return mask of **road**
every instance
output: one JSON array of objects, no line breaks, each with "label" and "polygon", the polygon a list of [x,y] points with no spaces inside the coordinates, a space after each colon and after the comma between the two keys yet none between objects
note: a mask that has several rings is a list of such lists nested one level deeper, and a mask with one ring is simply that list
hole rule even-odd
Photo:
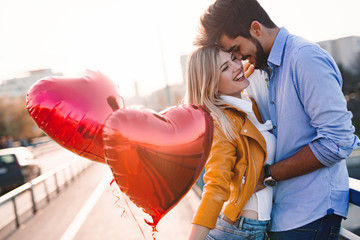
[{"label": "road", "polygon": [[[144,218],[150,219],[144,212],[120,195],[120,200],[116,197],[119,193],[116,183],[109,186],[112,178],[109,168],[105,164],[95,163],[80,175],[65,189],[57,196],[52,198],[50,202],[44,206],[32,217],[22,222],[21,228],[15,231],[0,231],[0,239],[15,240],[49,240],[56,239],[67,240],[76,239],[81,240],[85,239],[89,240],[104,239],[122,239],[127,240],[152,239],[152,228],[143,221]],[[192,190],[158,223],[158,231],[155,236],[157,240],[180,239],[185,239],[190,226],[192,216],[200,200],[197,194]],[[56,155],[63,154],[60,150],[52,153],[52,159],[57,159]]]},{"label": "road", "polygon": [[[153,239],[151,227],[146,224],[143,219],[150,219],[142,210],[135,206],[119,192],[116,184],[110,185],[112,178],[109,168],[104,164],[94,163],[78,176],[66,188],[62,189],[59,195],[53,195],[50,202],[40,206],[38,211],[34,216],[22,217],[20,229],[14,231],[15,225],[0,230],[0,239],[9,240],[89,240],[105,239],[109,240],[116,239],[130,240]],[[200,201],[199,196],[194,190],[190,191],[158,224],[158,231],[155,236],[157,240],[169,240],[186,239],[192,217]],[[38,156],[43,172],[63,163],[70,162],[79,157],[66,150],[59,148]],[[360,207],[350,206],[349,217],[342,225],[348,229],[359,229],[359,221]],[[360,161],[358,158],[360,151],[354,151],[350,159],[357,167]],[[9,215],[12,210],[10,207],[6,212],[0,208],[0,217]]]}]

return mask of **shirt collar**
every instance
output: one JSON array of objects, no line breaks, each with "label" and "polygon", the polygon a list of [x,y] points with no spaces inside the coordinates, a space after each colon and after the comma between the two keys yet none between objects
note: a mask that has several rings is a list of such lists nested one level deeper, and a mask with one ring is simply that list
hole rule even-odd
[{"label": "shirt collar", "polygon": [[275,39],[274,43],[272,47],[267,61],[269,66],[273,69],[274,66],[280,66],[282,62],[285,46],[287,39],[290,34],[283,26],[279,31]]}]

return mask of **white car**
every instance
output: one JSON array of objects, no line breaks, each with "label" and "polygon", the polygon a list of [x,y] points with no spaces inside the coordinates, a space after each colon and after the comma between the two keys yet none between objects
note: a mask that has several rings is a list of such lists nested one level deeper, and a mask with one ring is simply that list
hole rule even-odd
[{"label": "white car", "polygon": [[12,147],[14,148],[10,148],[0,149],[0,156],[13,155],[15,155],[17,161],[20,167],[25,179],[25,181],[28,181],[36,177],[41,175],[41,169],[37,161],[34,157],[33,153],[28,149],[24,147]]}]

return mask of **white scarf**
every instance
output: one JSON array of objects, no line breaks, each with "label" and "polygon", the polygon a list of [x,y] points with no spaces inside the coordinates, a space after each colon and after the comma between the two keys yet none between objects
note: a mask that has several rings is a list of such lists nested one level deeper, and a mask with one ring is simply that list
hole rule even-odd
[{"label": "white scarf", "polygon": [[268,131],[272,129],[273,127],[271,120],[267,120],[264,124],[260,123],[257,119],[252,108],[252,102],[249,97],[245,94],[242,94],[242,98],[239,98],[231,96],[224,95],[220,96],[221,99],[227,103],[241,110],[248,115],[247,116],[247,117],[261,133],[263,131]]}]

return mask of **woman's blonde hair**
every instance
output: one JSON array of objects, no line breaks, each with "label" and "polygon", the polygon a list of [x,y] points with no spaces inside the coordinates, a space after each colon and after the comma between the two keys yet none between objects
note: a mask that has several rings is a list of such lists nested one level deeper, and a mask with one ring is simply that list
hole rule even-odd
[{"label": "woman's blonde hair", "polygon": [[231,123],[223,111],[226,103],[220,99],[218,92],[219,83],[221,72],[220,65],[219,52],[220,50],[216,47],[200,47],[193,51],[189,56],[187,64],[187,88],[185,98],[185,103],[190,104],[197,104],[204,105],[210,112],[213,118],[220,126],[227,139],[232,140],[236,140],[236,134],[230,123]]}]

